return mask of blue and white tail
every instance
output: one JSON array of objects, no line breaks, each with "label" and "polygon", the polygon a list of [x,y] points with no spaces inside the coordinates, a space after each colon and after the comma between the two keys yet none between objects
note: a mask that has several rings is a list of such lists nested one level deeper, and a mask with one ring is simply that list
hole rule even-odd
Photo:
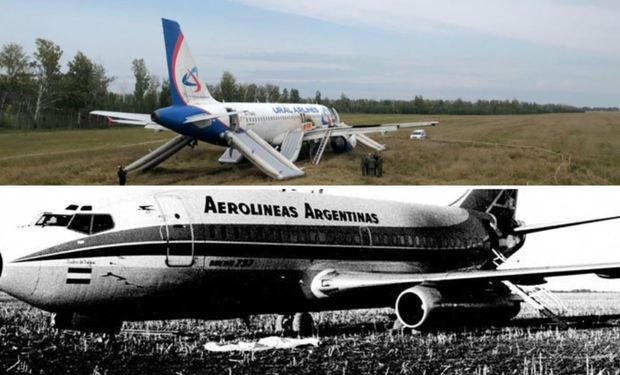
[{"label": "blue and white tail", "polygon": [[174,21],[166,19],[162,19],[163,30],[165,43],[171,94],[173,105],[185,105],[195,103],[207,103],[215,101],[209,92],[206,83],[201,81],[198,73],[198,69],[182,32],[178,23]]}]

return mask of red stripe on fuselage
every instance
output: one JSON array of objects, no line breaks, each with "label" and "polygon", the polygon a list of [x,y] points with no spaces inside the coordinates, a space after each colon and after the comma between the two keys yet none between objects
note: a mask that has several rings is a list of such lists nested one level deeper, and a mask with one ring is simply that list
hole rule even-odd
[{"label": "red stripe on fuselage", "polygon": [[179,97],[183,102],[185,104],[187,104],[179,88],[177,80],[176,64],[179,52],[184,39],[184,35],[180,32],[174,49],[171,63],[172,65],[172,77],[175,88]]}]

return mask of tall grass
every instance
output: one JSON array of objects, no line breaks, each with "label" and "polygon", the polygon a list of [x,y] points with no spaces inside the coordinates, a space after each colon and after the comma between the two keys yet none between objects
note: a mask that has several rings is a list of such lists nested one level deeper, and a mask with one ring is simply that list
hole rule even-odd
[{"label": "tall grass", "polygon": [[[361,177],[360,158],[367,150],[362,146],[350,153],[336,155],[328,149],[318,167],[304,159],[296,163],[305,169],[307,175],[292,182],[296,184],[601,184],[620,184],[620,113],[593,112],[579,114],[488,116],[442,116],[440,125],[428,130],[429,139],[418,141],[408,139],[409,130],[372,136],[389,147],[384,153],[384,178]],[[157,133],[134,127],[85,130],[19,132],[0,132],[0,184],[117,184],[115,169],[118,164],[127,165],[173,136],[170,132]],[[128,183],[134,184],[277,184],[248,163],[236,166],[221,165],[216,161],[223,152],[223,148],[201,143],[194,149],[186,148],[150,172],[129,175]],[[411,115],[344,115],[344,120],[352,124],[416,121],[434,117]]]}]

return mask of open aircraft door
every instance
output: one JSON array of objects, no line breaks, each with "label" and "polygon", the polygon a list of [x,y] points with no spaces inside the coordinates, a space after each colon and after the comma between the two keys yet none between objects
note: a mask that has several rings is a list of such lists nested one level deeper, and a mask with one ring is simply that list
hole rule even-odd
[{"label": "open aircraft door", "polygon": [[194,265],[194,231],[192,218],[180,197],[176,195],[172,195],[162,194],[154,197],[158,205],[165,224],[160,229],[160,234],[167,244],[166,261],[167,266],[172,267],[188,267]]}]

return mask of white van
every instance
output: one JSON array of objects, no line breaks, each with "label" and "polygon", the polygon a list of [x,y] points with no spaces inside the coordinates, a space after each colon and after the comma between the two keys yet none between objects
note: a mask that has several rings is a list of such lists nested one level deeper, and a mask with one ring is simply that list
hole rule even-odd
[{"label": "white van", "polygon": [[426,138],[426,131],[422,129],[415,129],[417,130],[413,130],[410,136],[410,139],[422,139]]}]

